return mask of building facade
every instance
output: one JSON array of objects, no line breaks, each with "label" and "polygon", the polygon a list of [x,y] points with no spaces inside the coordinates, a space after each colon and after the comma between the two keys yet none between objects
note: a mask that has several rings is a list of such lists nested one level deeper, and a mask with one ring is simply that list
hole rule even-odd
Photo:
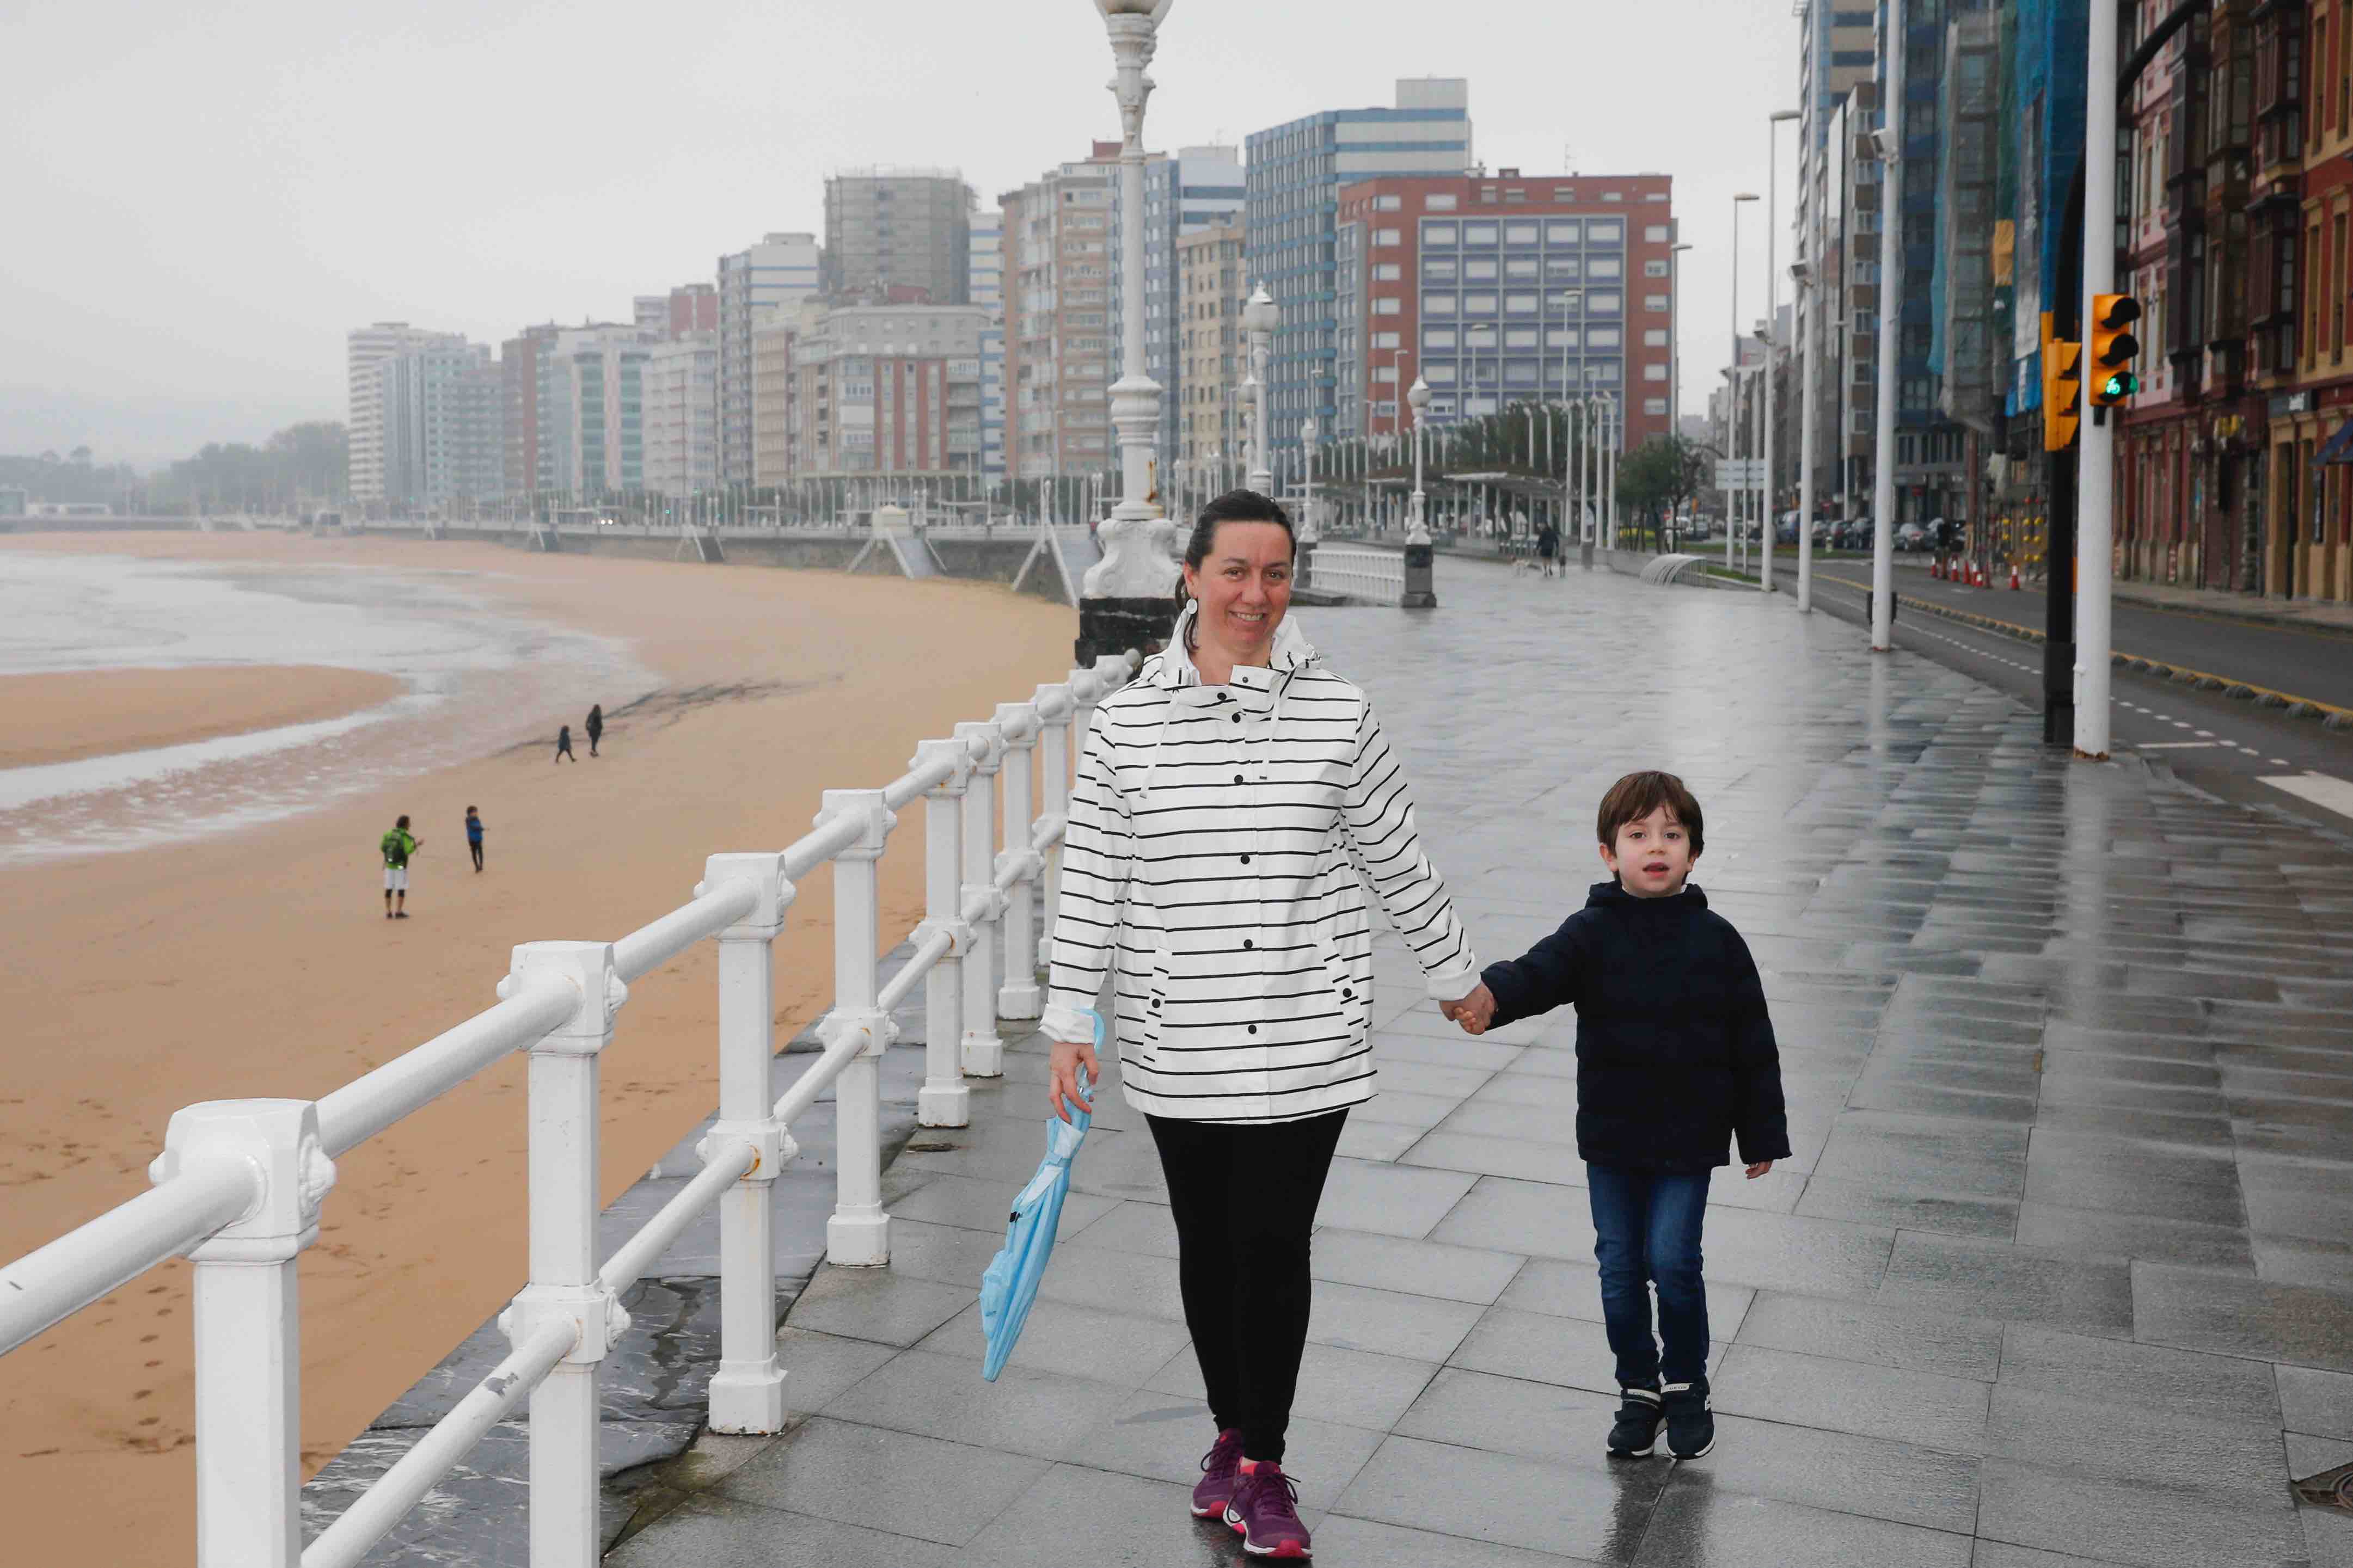
[{"label": "building facade", "polygon": [[382,378],[376,368],[383,360],[411,351],[464,345],[463,334],[438,332],[395,321],[376,323],[347,332],[347,422],[350,490],[353,500],[363,502],[387,500]]},{"label": "building facade", "polygon": [[774,314],[754,329],[753,348],[754,405],[754,484],[760,488],[775,488],[789,480],[797,471],[793,364],[803,321],[822,310],[819,301],[812,298],[792,310]]},{"label": "building facade", "polygon": [[1238,397],[1244,369],[1240,315],[1244,295],[1243,267],[1245,238],[1240,222],[1193,229],[1176,240],[1179,312],[1178,432],[1173,456],[1188,470],[1200,473],[1217,472],[1239,460],[1243,426]]},{"label": "building facade", "polygon": [[714,489],[718,485],[718,349],[716,331],[687,331],[652,343],[643,366],[644,481],[646,489],[676,499]]},{"label": "building facade", "polygon": [[558,331],[538,353],[538,489],[585,497],[641,490],[647,488],[644,408],[648,365],[655,344],[633,324],[594,324]]},{"label": "building facade", "polygon": [[437,509],[459,500],[478,500],[499,496],[504,486],[503,383],[488,345],[469,344],[462,338],[408,348],[375,363],[381,418],[384,500],[407,509]]},{"label": "building facade", "polygon": [[980,340],[991,319],[985,306],[862,303],[836,306],[809,313],[794,346],[796,456],[804,477],[887,475],[939,478],[981,474]]},{"label": "building facade", "polygon": [[1271,348],[1268,405],[1273,450],[1297,447],[1302,421],[1313,416],[1326,432],[1350,428],[1357,416],[1340,407],[1341,321],[1335,309],[1338,283],[1337,218],[1341,189],[1372,180],[1463,174],[1474,166],[1467,81],[1459,78],[1398,79],[1393,107],[1323,110],[1247,136],[1246,262],[1251,286],[1265,285],[1282,317]]},{"label": "building facade", "polygon": [[1527,176],[1506,168],[1492,175],[1377,179],[1344,186],[1338,200],[1335,312],[1338,321],[1335,390],[1345,418],[1336,434],[1382,436],[1399,433],[1400,387],[1422,378],[1432,393],[1429,417],[1440,423],[1494,414],[1514,402],[1598,395],[1615,399],[1624,412],[1624,447],[1630,450],[1673,429],[1672,181],[1666,174]]},{"label": "building facade", "polygon": [[825,238],[820,289],[829,298],[867,291],[918,288],[930,301],[942,304],[965,303],[968,300],[970,228],[976,196],[959,173],[948,170],[877,169],[845,172],[828,178],[825,192]]},{"label": "building facade", "polygon": [[982,332],[980,349],[982,384],[982,470],[993,482],[1006,476],[1006,417],[1004,270],[1003,222],[1001,210],[975,215],[971,226],[967,302],[989,310],[992,324]]},{"label": "building facade", "polygon": [[502,342],[500,353],[501,389],[503,460],[503,494],[522,497],[536,489],[539,470],[539,425],[540,355],[563,331],[552,322],[524,328],[519,335]]},{"label": "building facade", "polygon": [[1005,252],[1006,473],[1015,479],[1110,471],[1117,463],[1108,396],[1119,331],[1110,296],[1117,258],[1112,246],[1112,213],[1119,143],[1097,142],[1089,159],[1066,163],[999,198]]},{"label": "building facade", "polygon": [[815,236],[806,233],[769,233],[759,244],[718,258],[715,325],[719,348],[718,421],[720,480],[725,486],[753,483],[753,331],[772,312],[787,311],[819,289],[821,258]]},{"label": "building facade", "polygon": [[[1208,227],[1239,222],[1246,194],[1245,175],[1237,148],[1222,145],[1185,147],[1173,154],[1151,154],[1145,166],[1145,374],[1163,390],[1162,420],[1158,448],[1164,461],[1178,450],[1179,411],[1184,402],[1183,304],[1177,248],[1184,236]],[[1125,374],[1119,325],[1124,319],[1124,279],[1114,264],[1111,296],[1114,379]],[[1116,261],[1126,216],[1114,181],[1112,254]]]}]

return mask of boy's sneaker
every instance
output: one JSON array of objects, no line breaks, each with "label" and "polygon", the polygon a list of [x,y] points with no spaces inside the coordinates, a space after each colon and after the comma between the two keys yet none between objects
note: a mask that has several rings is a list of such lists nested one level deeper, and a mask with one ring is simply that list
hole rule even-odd
[{"label": "boy's sneaker", "polygon": [[1704,1457],[1714,1447],[1715,1434],[1707,1380],[1704,1377],[1692,1383],[1665,1384],[1662,1393],[1671,1455],[1681,1461]]},{"label": "boy's sneaker", "polygon": [[1192,1492],[1191,1511],[1196,1518],[1222,1518],[1239,1479],[1241,1457],[1241,1435],[1238,1427],[1221,1430],[1212,1447],[1199,1463],[1204,1475]]},{"label": "boy's sneaker", "polygon": [[1653,1453],[1660,1427],[1665,1418],[1659,1390],[1645,1386],[1621,1386],[1621,1403],[1609,1436],[1608,1455],[1615,1459],[1648,1457]]},{"label": "boy's sneaker", "polygon": [[1223,1516],[1227,1523],[1242,1534],[1244,1551],[1251,1556],[1303,1559],[1311,1557],[1310,1536],[1296,1510],[1296,1486],[1274,1462],[1262,1461],[1240,1476]]}]

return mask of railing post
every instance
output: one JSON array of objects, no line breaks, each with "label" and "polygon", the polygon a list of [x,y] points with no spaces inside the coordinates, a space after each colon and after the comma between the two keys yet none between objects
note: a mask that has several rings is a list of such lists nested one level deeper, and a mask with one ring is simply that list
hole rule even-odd
[{"label": "railing post", "polygon": [[965,721],[955,726],[957,739],[978,742],[964,802],[962,837],[964,883],[961,892],[965,910],[973,915],[973,940],[963,966],[965,1016],[961,1045],[961,1068],[966,1077],[1002,1077],[1003,1043],[996,1031],[995,969],[1004,902],[994,888],[995,820],[995,780],[1006,746],[999,726],[992,721]]},{"label": "railing post", "polygon": [[888,1217],[881,1205],[879,1060],[895,1031],[879,1007],[879,908],[877,863],[895,820],[879,789],[824,791],[818,823],[849,813],[863,820],[865,833],[833,858],[836,941],[835,1003],[819,1031],[830,1045],[846,1030],[863,1030],[866,1041],[836,1079],[837,1207],[828,1225],[828,1261],[843,1266],[881,1266],[889,1260]]},{"label": "railing post", "polygon": [[539,973],[558,974],[573,985],[577,998],[574,1014],[529,1050],[529,1123],[530,1282],[498,1320],[501,1328],[519,1349],[550,1321],[569,1321],[576,1335],[573,1347],[531,1395],[529,1430],[530,1568],[594,1568],[600,1555],[598,1439],[600,1427],[599,1370],[602,1360],[630,1321],[613,1292],[597,1279],[596,1229],[598,1213],[599,1059],[628,990],[616,970],[609,942],[545,942],[518,945],[502,996]]},{"label": "railing post", "polygon": [[320,1203],[334,1180],[336,1169],[322,1149],[311,1101],[256,1100],[199,1103],[174,1113],[163,1153],[150,1167],[151,1179],[161,1184],[188,1168],[220,1162],[240,1163],[259,1176],[259,1198],[245,1215],[193,1247],[197,1568],[297,1568],[301,1558],[299,1253],[317,1238]]},{"label": "railing post", "polygon": [[960,738],[921,742],[912,765],[920,769],[944,758],[954,762],[954,773],[925,794],[926,918],[913,933],[917,943],[944,931],[950,940],[949,950],[925,975],[926,1080],[919,1094],[918,1122],[926,1128],[969,1126],[969,1089],[962,1080],[960,1053],[963,1021],[962,965],[973,931],[961,917],[961,816],[970,773],[970,743]]},{"label": "railing post", "polygon": [[[1070,762],[1077,699],[1071,683],[1040,684],[1032,698],[1042,718],[1037,755],[1039,821],[1066,825],[1071,781]],[[1061,834],[1057,832],[1047,850],[1040,881],[1046,922],[1050,928],[1058,910],[1063,846]]]},{"label": "railing post", "polygon": [[994,718],[1007,743],[1003,760],[1002,830],[1004,847],[997,859],[1000,879],[1008,869],[1013,875],[1002,917],[1003,977],[996,1008],[998,1018],[1018,1021],[1037,1020],[1042,1014],[1042,997],[1037,980],[1036,881],[1042,863],[1033,846],[1032,760],[1041,722],[1034,702],[998,704]]},{"label": "railing post", "polygon": [[797,1151],[786,1129],[774,1119],[774,944],[795,893],[779,853],[712,855],[695,896],[733,882],[752,886],[759,900],[744,921],[719,934],[719,1117],[699,1152],[706,1158],[738,1141],[752,1144],[758,1163],[719,1199],[722,1285],[721,1361],[709,1387],[710,1426],[721,1433],[775,1433],[783,1429],[785,1374],[776,1355],[774,1181]]}]

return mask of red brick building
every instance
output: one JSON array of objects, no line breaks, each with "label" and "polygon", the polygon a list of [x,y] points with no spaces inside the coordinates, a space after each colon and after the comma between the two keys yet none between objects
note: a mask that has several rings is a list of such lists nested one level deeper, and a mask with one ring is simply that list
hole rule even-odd
[{"label": "red brick building", "polygon": [[1430,387],[1433,425],[1494,412],[1515,402],[1597,395],[1613,395],[1626,411],[1626,448],[1673,430],[1673,221],[1671,176],[1527,175],[1508,167],[1491,174],[1376,179],[1345,186],[1339,195],[1335,312],[1338,327],[1336,437],[1398,432],[1404,392],[1419,374]]}]

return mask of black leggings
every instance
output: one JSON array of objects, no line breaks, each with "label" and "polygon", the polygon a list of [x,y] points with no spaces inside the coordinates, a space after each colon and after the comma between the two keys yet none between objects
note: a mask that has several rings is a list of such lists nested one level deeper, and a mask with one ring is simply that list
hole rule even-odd
[{"label": "black leggings", "polygon": [[470,848],[473,868],[479,871],[483,870],[484,859],[484,847],[481,841],[470,841]]},{"label": "black leggings", "polygon": [[1180,1282],[1185,1310],[1213,1417],[1219,1430],[1240,1427],[1245,1458],[1280,1463],[1310,1316],[1310,1233],[1346,1113],[1345,1110],[1291,1122],[1247,1125],[1147,1117],[1161,1158],[1179,1241]]}]

